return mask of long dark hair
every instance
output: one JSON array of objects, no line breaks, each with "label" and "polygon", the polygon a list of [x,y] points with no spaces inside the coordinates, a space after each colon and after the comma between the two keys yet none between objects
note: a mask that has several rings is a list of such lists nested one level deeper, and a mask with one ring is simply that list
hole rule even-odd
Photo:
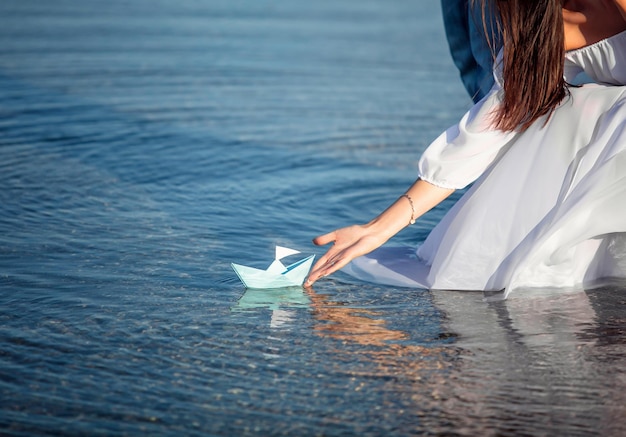
[{"label": "long dark hair", "polygon": [[503,57],[502,61],[504,94],[502,104],[494,115],[494,126],[504,131],[525,130],[540,117],[551,114],[568,93],[565,81],[563,77],[564,47],[564,32],[561,0],[482,0],[483,14],[491,13],[495,4],[498,13],[497,26],[503,46]]}]

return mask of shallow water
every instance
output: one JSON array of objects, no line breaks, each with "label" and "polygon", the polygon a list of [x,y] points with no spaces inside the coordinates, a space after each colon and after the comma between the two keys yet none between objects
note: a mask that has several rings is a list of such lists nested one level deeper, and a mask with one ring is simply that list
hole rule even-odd
[{"label": "shallow water", "polygon": [[[340,274],[317,283],[313,290],[245,291],[228,265],[231,261],[264,267],[277,243],[320,255],[309,239],[323,231],[372,217],[412,182],[421,150],[470,105],[447,53],[437,2],[395,1],[153,1],[4,0],[0,5],[0,423],[2,434],[124,435],[402,435],[418,434],[481,435],[624,435],[626,431],[626,319],[624,286],[570,294],[540,293],[487,304],[479,293],[428,292],[364,284]],[[393,241],[399,244],[421,241],[455,198],[451,199]]]}]

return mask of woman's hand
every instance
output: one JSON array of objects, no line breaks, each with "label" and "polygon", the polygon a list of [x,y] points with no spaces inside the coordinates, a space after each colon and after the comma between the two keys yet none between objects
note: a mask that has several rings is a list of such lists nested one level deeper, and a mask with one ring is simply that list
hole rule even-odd
[{"label": "woman's hand", "polygon": [[315,245],[324,245],[333,242],[333,246],[320,258],[314,266],[305,284],[308,288],[318,279],[328,275],[342,268],[355,258],[368,253],[381,246],[388,239],[369,225],[354,225],[348,227],[342,228],[321,236],[316,237],[313,241]]},{"label": "woman's hand", "polygon": [[304,285],[308,287],[320,278],[328,275],[342,268],[355,258],[366,254],[376,249],[402,229],[450,195],[454,190],[433,185],[428,182],[418,179],[405,194],[396,200],[390,207],[369,223],[365,225],[355,225],[339,229],[327,234],[317,237],[312,241],[317,245],[323,245],[333,242],[333,246],[317,261]]}]

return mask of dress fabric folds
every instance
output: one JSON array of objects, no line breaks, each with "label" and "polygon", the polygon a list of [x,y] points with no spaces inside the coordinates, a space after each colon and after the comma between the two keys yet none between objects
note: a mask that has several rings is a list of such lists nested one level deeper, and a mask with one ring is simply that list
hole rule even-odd
[{"label": "dress fabric folds", "polygon": [[539,120],[522,133],[489,130],[490,115],[500,102],[502,78],[495,72],[496,84],[489,94],[469,111],[458,124],[450,128],[429,146],[419,162],[420,178],[442,187],[461,188],[473,184],[418,248],[383,247],[350,263],[343,271],[362,279],[389,285],[452,290],[504,291],[504,298],[516,290],[535,287],[569,289],[601,285],[604,279],[626,278],[626,87],[606,84],[622,84],[626,73],[626,61],[613,53],[626,53],[626,32],[567,54],[565,74],[569,82],[597,82],[569,88],[569,95],[551,116]]}]

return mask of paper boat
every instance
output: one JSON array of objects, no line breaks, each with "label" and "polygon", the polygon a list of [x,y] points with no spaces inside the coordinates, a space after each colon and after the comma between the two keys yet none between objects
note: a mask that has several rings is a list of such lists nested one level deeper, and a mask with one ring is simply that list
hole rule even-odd
[{"label": "paper boat", "polygon": [[278,288],[294,286],[301,286],[312,265],[315,255],[309,256],[286,267],[279,261],[287,256],[300,253],[299,251],[279,246],[276,246],[276,252],[275,259],[269,267],[265,270],[250,267],[232,263],[231,265],[235,272],[246,287],[251,288],[263,289],[268,288]]}]

